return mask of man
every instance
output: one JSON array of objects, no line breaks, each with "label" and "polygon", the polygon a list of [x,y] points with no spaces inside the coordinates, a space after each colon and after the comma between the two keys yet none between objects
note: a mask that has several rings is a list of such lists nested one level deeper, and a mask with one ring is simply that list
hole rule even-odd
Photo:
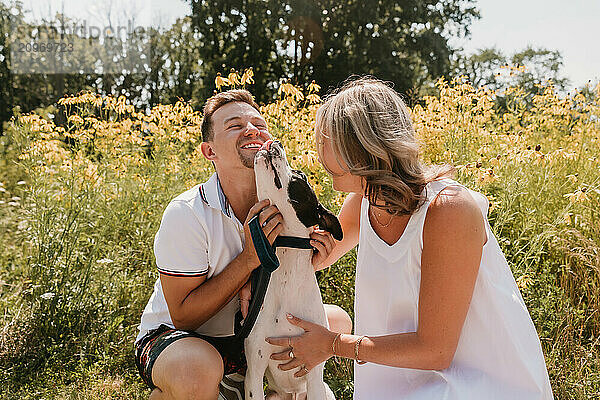
[{"label": "man", "polygon": [[[251,239],[248,223],[253,216],[260,213],[259,220],[271,244],[282,229],[282,217],[275,206],[270,206],[268,200],[257,202],[253,159],[263,143],[271,138],[267,125],[250,93],[244,90],[232,90],[215,95],[208,100],[203,111],[201,151],[217,170],[209,180],[179,195],[167,207],[154,241],[154,251],[160,276],[143,314],[136,343],[136,363],[143,379],[152,389],[150,399],[204,399],[231,398],[238,391],[243,392],[239,384],[243,379],[245,360],[240,349],[232,349],[230,340],[223,338],[233,335],[235,314],[241,307],[243,316],[247,313],[250,291],[246,285],[252,271],[260,264]],[[328,232],[316,230],[311,235],[314,248],[313,265],[320,266],[336,244]],[[331,329],[346,333],[351,332],[351,320],[340,307],[326,306]]]}]

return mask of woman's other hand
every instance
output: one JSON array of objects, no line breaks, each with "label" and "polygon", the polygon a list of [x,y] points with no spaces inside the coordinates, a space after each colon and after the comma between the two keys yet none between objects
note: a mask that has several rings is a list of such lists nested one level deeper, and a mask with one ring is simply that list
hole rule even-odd
[{"label": "woman's other hand", "polygon": [[286,347],[285,351],[271,354],[271,359],[285,361],[277,367],[285,371],[297,368],[301,368],[293,375],[296,377],[301,377],[307,374],[314,367],[330,358],[333,354],[332,347],[333,342],[337,334],[320,325],[303,320],[288,313],[287,318],[290,323],[299,327],[305,331],[302,335],[294,337],[266,338],[267,342],[273,345]]},{"label": "woman's other hand", "polygon": [[329,256],[336,245],[336,243],[332,236],[329,232],[319,229],[314,229],[314,231],[310,234],[311,244],[315,250],[312,257],[312,264],[315,270],[320,270],[326,266],[322,264]]}]

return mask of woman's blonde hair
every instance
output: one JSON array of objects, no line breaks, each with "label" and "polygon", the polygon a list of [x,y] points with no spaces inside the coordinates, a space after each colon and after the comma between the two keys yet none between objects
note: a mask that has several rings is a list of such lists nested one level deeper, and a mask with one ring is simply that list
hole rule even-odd
[{"label": "woman's blonde hair", "polygon": [[[331,139],[333,149],[342,168],[353,175],[363,177],[366,183],[365,194],[372,205],[380,207],[393,215],[408,215],[417,210],[424,200],[423,190],[429,182],[452,174],[453,170],[452,166],[425,166],[420,159],[420,149],[410,117],[410,112],[398,93],[383,81],[370,77],[352,78],[326,98],[324,104],[318,109],[316,117],[317,147],[319,155],[322,160],[322,141],[318,139],[318,134]],[[326,167],[329,173],[333,173]]]}]

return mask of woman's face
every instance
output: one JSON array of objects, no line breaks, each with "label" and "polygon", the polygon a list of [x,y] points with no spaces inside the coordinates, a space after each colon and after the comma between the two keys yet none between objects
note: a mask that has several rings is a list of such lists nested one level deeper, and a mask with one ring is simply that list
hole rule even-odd
[{"label": "woman's face", "polygon": [[315,131],[315,138],[317,144],[321,149],[319,156],[319,161],[329,173],[332,179],[333,188],[338,191],[353,193],[358,193],[364,196],[364,191],[363,178],[353,175],[344,168],[342,166],[343,161],[337,158],[333,146],[331,139]]}]

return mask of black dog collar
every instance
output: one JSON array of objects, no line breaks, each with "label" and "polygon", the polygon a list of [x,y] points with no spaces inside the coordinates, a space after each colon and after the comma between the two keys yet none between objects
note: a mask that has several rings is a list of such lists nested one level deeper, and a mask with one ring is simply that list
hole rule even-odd
[{"label": "black dog collar", "polygon": [[315,249],[310,243],[310,238],[305,238],[289,236],[278,236],[273,243],[273,247],[283,247],[301,249]]}]

